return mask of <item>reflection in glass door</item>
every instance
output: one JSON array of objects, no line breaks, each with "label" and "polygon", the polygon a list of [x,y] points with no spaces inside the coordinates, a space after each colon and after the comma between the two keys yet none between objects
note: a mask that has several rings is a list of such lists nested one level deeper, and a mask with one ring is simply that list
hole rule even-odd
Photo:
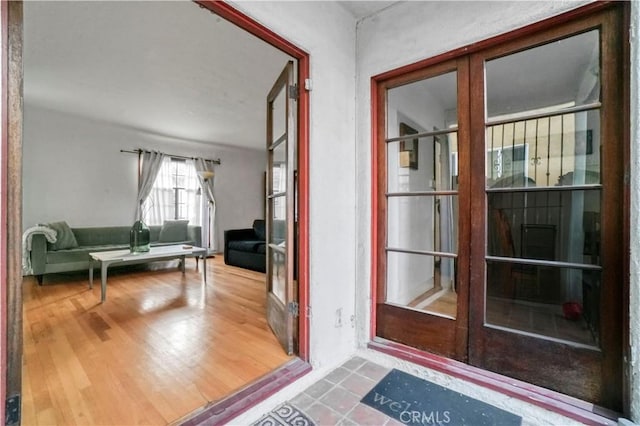
[{"label": "reflection in glass door", "polygon": [[267,97],[267,165],[266,206],[267,234],[266,257],[267,299],[266,303],[267,320],[274,333],[287,353],[292,355],[297,349],[297,323],[294,318],[297,314],[292,307],[296,306],[297,288],[294,278],[294,206],[295,132],[295,98],[293,94],[293,63],[289,61]]},{"label": "reflection in glass door", "polygon": [[614,255],[616,243],[610,236],[619,234],[617,215],[620,199],[620,138],[613,135],[617,99],[609,93],[616,83],[604,85],[603,81],[616,75],[613,69],[612,50],[603,40],[611,40],[604,29],[593,28],[586,31],[540,40],[530,48],[517,47],[510,51],[497,48],[471,58],[471,69],[484,70],[485,82],[473,96],[477,110],[483,111],[484,153],[474,151],[485,158],[484,180],[478,179],[473,190],[485,196],[475,198],[485,217],[484,228],[475,227],[473,236],[485,235],[482,257],[472,259],[472,297],[475,301],[470,322],[470,363],[500,373],[613,408],[621,405],[620,318],[616,318],[620,301],[613,296],[620,293],[620,282],[611,276],[618,274],[620,256]]},{"label": "reflection in glass door", "polygon": [[615,410],[622,408],[625,267],[624,192],[625,143],[622,68],[622,8],[613,6],[529,33],[505,36],[468,55],[465,48],[425,62],[432,65],[395,70],[376,78],[377,132],[376,287],[375,336],[454,359]]},{"label": "reflection in glass door", "polygon": [[384,286],[378,294],[377,330],[379,336],[461,359],[466,357],[465,343],[467,337],[457,333],[457,325],[466,323],[466,285],[460,286],[459,243],[460,176],[458,164],[460,155],[457,100],[460,92],[466,94],[464,83],[460,89],[458,67],[467,65],[453,61],[407,83],[396,85],[391,82],[386,92],[386,132],[384,136],[385,172],[385,190],[379,194],[387,213],[385,228],[381,230],[386,237],[385,254]]}]

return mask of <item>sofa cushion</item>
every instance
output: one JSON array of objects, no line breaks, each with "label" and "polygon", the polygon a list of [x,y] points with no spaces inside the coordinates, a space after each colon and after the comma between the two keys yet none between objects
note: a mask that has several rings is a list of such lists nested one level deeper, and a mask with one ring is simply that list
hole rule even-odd
[{"label": "sofa cushion", "polygon": [[234,250],[246,252],[257,252],[259,245],[264,245],[264,241],[246,240],[235,240],[228,243],[228,250]]},{"label": "sofa cushion", "polygon": [[256,252],[260,254],[266,254],[266,244],[264,243],[260,244],[256,247]]},{"label": "sofa cushion", "polygon": [[188,240],[187,229],[189,220],[173,220],[171,221],[165,221],[160,231],[158,242],[171,242],[184,241]]},{"label": "sofa cushion", "polygon": [[56,231],[56,243],[47,243],[48,250],[60,250],[78,247],[78,244],[75,236],[73,232],[69,226],[65,221],[58,222],[52,222],[45,225]]},{"label": "sofa cushion", "polygon": [[127,250],[129,249],[128,245],[98,245],[94,246],[85,246],[54,251],[48,251],[46,258],[48,264],[67,263],[73,262],[88,261],[89,259],[89,253],[94,252],[117,250]]},{"label": "sofa cushion", "polygon": [[73,228],[79,247],[92,246],[125,245],[128,245],[130,241],[130,234],[131,226],[107,226],[103,227],[95,227]]}]

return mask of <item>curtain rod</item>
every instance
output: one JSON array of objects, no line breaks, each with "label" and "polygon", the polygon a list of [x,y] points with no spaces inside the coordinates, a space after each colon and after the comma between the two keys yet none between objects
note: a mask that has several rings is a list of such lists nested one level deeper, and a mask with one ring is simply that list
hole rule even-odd
[{"label": "curtain rod", "polygon": [[[120,152],[124,153],[128,153],[139,154],[145,152],[150,152],[152,151],[140,149],[132,150],[125,150],[121,149]],[[196,158],[197,157],[192,157],[163,153],[163,154],[173,158],[177,158],[195,160]],[[217,159],[203,159],[206,161],[212,162],[219,165],[221,164],[221,160],[219,158]]]}]

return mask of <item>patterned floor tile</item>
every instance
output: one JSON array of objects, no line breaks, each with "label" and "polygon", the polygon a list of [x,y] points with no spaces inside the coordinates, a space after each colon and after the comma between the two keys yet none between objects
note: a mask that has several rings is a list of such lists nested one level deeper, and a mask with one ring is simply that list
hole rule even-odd
[{"label": "patterned floor tile", "polygon": [[252,425],[255,426],[314,426],[315,424],[308,416],[296,407],[289,403],[285,403],[274,410],[268,413]]}]

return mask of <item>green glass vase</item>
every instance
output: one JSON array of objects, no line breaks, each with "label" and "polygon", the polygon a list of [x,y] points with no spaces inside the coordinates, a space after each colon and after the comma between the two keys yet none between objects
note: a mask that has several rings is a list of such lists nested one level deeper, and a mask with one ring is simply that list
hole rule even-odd
[{"label": "green glass vase", "polygon": [[150,251],[150,231],[147,225],[143,221],[139,220],[135,222],[130,231],[130,251],[133,253],[142,253]]}]

